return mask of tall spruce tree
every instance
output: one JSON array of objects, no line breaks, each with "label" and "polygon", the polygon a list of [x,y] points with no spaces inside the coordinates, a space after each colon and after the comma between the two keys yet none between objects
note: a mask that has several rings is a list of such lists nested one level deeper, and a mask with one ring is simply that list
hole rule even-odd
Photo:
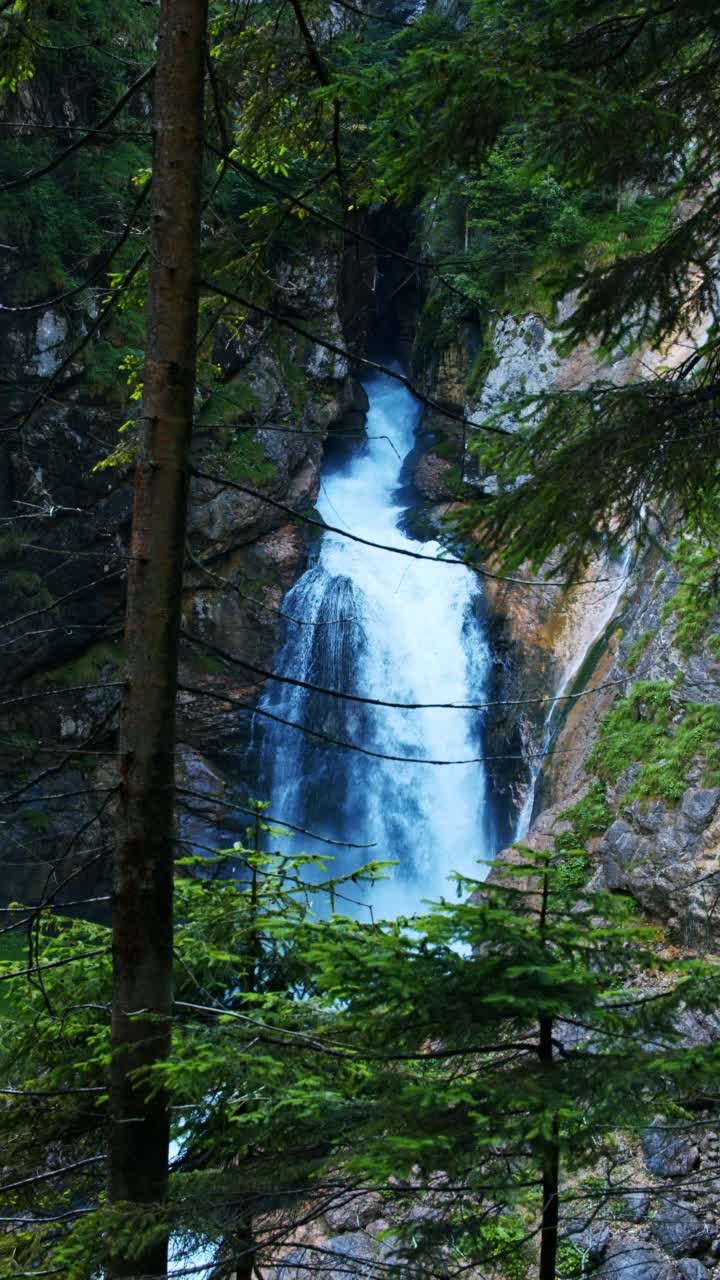
[{"label": "tall spruce tree", "polygon": [[639,923],[627,899],[583,887],[583,851],[538,854],[522,849],[515,864],[498,864],[490,884],[459,880],[462,902],[436,904],[422,919],[375,927],[348,923],[342,935],[332,926],[314,925],[308,954],[319,969],[318,986],[335,1011],[333,1042],[356,1056],[350,1095],[342,1095],[350,1077],[336,1083],[336,1127],[348,1106],[353,1123],[336,1142],[332,1159],[369,1185],[425,1189],[425,1212],[398,1216],[399,1251],[412,1274],[461,1271],[495,1262],[511,1275],[536,1270],[541,1280],[556,1276],[561,1210],[579,1226],[602,1210],[612,1212],[612,1192],[597,1188],[597,1167],[614,1151],[618,1131],[642,1129],[657,1113],[684,1105],[713,1078],[719,1051],[714,1044],[702,1049],[685,1044],[677,1015],[687,1007],[713,1012],[719,981],[712,965],[663,961],[655,931]]},{"label": "tall spruce tree", "polygon": [[[207,0],[163,0],[160,11],[154,90],[151,230],[142,415],[129,555],[125,639],[127,665],[120,720],[120,828],[114,866],[113,919],[113,1054],[110,1103],[110,1200],[152,1207],[167,1199],[170,1117],[163,1090],[148,1091],[147,1069],[168,1057],[172,1024],[175,723],[183,565],[190,477],[189,469],[195,389],[198,306],[200,287],[200,210],[203,167]],[[111,1244],[107,1276],[163,1276],[167,1270],[167,1238],[161,1234],[131,1258]]]}]

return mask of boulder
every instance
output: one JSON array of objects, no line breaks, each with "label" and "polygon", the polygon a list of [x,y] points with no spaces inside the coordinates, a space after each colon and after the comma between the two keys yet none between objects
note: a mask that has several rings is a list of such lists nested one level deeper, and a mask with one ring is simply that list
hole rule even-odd
[{"label": "boulder", "polygon": [[707,1280],[708,1274],[708,1270],[701,1262],[694,1258],[683,1258],[678,1261],[678,1268],[685,1280]]},{"label": "boulder", "polygon": [[674,1257],[678,1258],[702,1252],[710,1246],[712,1237],[708,1227],[694,1213],[678,1204],[670,1202],[662,1206],[651,1224],[651,1234],[662,1248]]},{"label": "boulder", "polygon": [[636,1224],[640,1222],[647,1216],[650,1204],[650,1196],[644,1192],[631,1192],[624,1196],[622,1202],[624,1211],[623,1216],[629,1221]]},{"label": "boulder", "polygon": [[415,485],[420,492],[433,503],[458,495],[459,469],[457,465],[431,450],[421,457],[415,468],[413,476]]},{"label": "boulder", "polygon": [[658,1121],[643,1134],[642,1145],[646,1167],[657,1176],[668,1178],[684,1176],[696,1168],[700,1158],[698,1149],[675,1131],[663,1126],[662,1121]]},{"label": "boulder", "polygon": [[350,1193],[337,1201],[333,1206],[327,1209],[324,1216],[332,1232],[356,1231],[381,1217],[385,1203],[379,1194],[371,1192]]},{"label": "boulder", "polygon": [[643,1244],[631,1239],[616,1238],[608,1256],[595,1274],[598,1280],[680,1280],[680,1273],[675,1266],[666,1259],[653,1244]]},{"label": "boulder", "polygon": [[602,1222],[595,1222],[588,1226],[578,1224],[578,1229],[574,1229],[574,1225],[571,1221],[566,1228],[567,1239],[590,1263],[594,1264],[600,1261],[607,1253],[611,1238],[608,1226]]},{"label": "boulder", "polygon": [[720,801],[720,788],[699,788],[686,791],[681,804],[680,811],[688,826],[694,831],[699,832],[705,829],[711,821]]}]

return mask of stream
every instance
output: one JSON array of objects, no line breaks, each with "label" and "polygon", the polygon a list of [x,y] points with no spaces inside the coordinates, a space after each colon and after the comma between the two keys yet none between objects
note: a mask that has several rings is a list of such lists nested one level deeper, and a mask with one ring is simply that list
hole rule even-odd
[{"label": "stream", "polygon": [[[306,827],[334,840],[374,844],[367,856],[397,861],[392,877],[373,888],[372,905],[385,915],[415,910],[422,899],[454,891],[446,879],[453,870],[483,878],[485,869],[480,862],[495,851],[494,822],[483,763],[484,712],[446,707],[407,709],[341,700],[314,690],[271,681],[259,710],[313,730],[332,743],[260,716],[255,721],[260,741],[261,789],[278,819]],[[284,599],[283,611],[289,617],[273,670],[279,675],[364,698],[396,703],[481,703],[487,699],[491,663],[480,579],[463,565],[408,558],[325,530],[311,550],[308,568]],[[409,482],[421,408],[407,388],[384,374],[364,383],[369,399],[366,440],[334,460],[331,447],[324,469],[317,507],[325,522],[387,547],[439,557],[440,543],[418,541],[406,528],[419,499]],[[334,865],[343,872],[360,861],[356,851],[340,849]],[[333,743],[363,747],[362,753]]]}]

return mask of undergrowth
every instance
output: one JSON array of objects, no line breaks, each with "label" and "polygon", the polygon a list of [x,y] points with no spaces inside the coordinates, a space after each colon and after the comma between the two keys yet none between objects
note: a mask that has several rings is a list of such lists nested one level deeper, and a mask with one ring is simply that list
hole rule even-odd
[{"label": "undergrowth", "polygon": [[601,727],[599,741],[588,759],[588,768],[602,781],[614,783],[629,766],[636,763],[642,767],[627,794],[627,800],[657,798],[677,803],[687,787],[687,772],[696,758],[704,765],[704,785],[717,785],[720,780],[720,704],[675,703],[671,683],[667,681],[641,681],[606,717]]},{"label": "undergrowth", "polygon": [[713,614],[720,610],[720,570],[717,553],[717,538],[720,534],[720,511],[716,511],[714,521],[715,529],[705,530],[701,537],[690,528],[682,533],[671,557],[678,570],[681,581],[673,598],[664,605],[662,617],[665,622],[673,614],[675,621],[675,644],[686,657],[697,650]]},{"label": "undergrowth", "polygon": [[48,683],[71,687],[97,683],[103,675],[107,678],[108,670],[112,678],[116,678],[122,664],[122,650],[110,642],[98,642],[76,657],[47,674]]},{"label": "undergrowth", "polygon": [[269,484],[276,476],[276,465],[268,459],[261,443],[247,435],[238,435],[224,454],[223,463],[224,473],[231,479],[239,483],[244,482],[259,487]]},{"label": "undergrowth", "polygon": [[573,835],[577,845],[583,845],[590,838],[604,833],[613,820],[613,814],[607,803],[603,783],[595,781],[580,801],[560,814],[561,819],[571,823]]}]

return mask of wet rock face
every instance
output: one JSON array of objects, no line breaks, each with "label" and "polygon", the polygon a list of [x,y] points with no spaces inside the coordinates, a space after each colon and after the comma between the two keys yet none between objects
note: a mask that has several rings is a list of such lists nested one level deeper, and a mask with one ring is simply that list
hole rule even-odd
[{"label": "wet rock face", "polygon": [[352,1232],[367,1226],[381,1217],[385,1207],[385,1200],[377,1193],[368,1192],[360,1194],[352,1194],[326,1211],[325,1218],[331,1230],[338,1232]]},{"label": "wet rock face", "polygon": [[[563,709],[540,785],[541,804],[527,841],[535,848],[553,847],[555,840],[570,829],[561,816],[586,795],[596,776],[588,762],[607,714],[641,681],[665,681],[672,690],[669,733],[675,733],[689,703],[715,704],[720,680],[720,664],[711,646],[702,640],[689,656],[678,648],[673,608],[680,576],[674,564],[654,551],[645,554],[629,577],[608,636],[597,645],[574,691],[583,695]],[[613,782],[602,782],[608,814],[607,826],[582,839],[595,872],[594,886],[631,894],[652,917],[670,926],[673,939],[694,948],[708,948],[720,934],[718,891],[720,887],[720,791],[702,758],[689,759],[677,778],[677,799],[632,793],[643,776],[643,762],[632,760]],[[532,613],[525,622],[510,598],[512,634],[532,635]],[[518,697],[536,691],[532,682],[524,690],[520,668]],[[708,617],[707,635],[717,631],[718,618]],[[524,641],[531,672],[537,669]]]},{"label": "wet rock face", "polygon": [[[431,370],[423,377],[431,398],[442,408],[462,417],[465,410],[467,380],[476,355],[482,343],[482,335],[478,325],[466,320],[460,324],[455,338],[439,347],[434,345],[422,353]],[[462,423],[446,416],[438,410],[428,408],[425,418],[425,426],[460,445],[463,441],[463,430]]]},{"label": "wet rock face", "polygon": [[[536,395],[548,389],[552,384],[562,364],[554,348],[555,332],[537,315],[530,314],[520,318],[505,316],[496,326],[492,336],[493,359],[478,398],[466,404],[467,417],[472,421],[481,422],[501,411],[501,406],[512,396],[522,393]],[[504,430],[516,431],[521,424],[511,415],[502,411],[500,423]],[[497,486],[493,475],[480,476],[480,483],[485,492],[494,492]]]},{"label": "wet rock face", "polygon": [[457,493],[459,477],[458,465],[442,457],[431,449],[420,458],[413,473],[413,482],[421,494],[431,502],[438,502],[453,498]]},{"label": "wet rock face", "polygon": [[[495,669],[491,700],[496,703],[487,716],[488,755],[519,757],[514,765],[511,785],[523,807],[531,771],[528,760],[547,748],[545,740],[551,714],[553,736],[558,733],[573,703],[560,704],[553,710],[553,696],[570,692],[571,678],[610,626],[618,595],[617,588],[609,588],[605,582],[564,591],[542,584],[543,570],[536,573],[520,570],[516,576],[531,579],[529,586],[489,579],[484,583],[490,621]],[[584,777],[582,770],[586,753],[573,743],[556,757],[548,756],[548,760]],[[490,765],[495,790],[508,786],[509,766],[501,760],[497,766]],[[610,666],[617,642],[610,631],[606,638],[602,666]],[[608,566],[593,560],[587,576],[605,580]],[[580,703],[575,713],[589,718],[594,728],[597,708]],[[541,770],[541,784],[547,771]]]},{"label": "wet rock face", "polygon": [[[585,576],[619,579],[613,604],[625,635],[614,634],[611,616],[602,603],[612,589],[602,584],[593,592],[581,587],[567,593],[544,587],[530,589],[491,581],[485,582],[496,657],[493,701],[506,704],[492,709],[487,722],[488,754],[529,755],[541,748],[547,715],[532,699],[554,695],[584,654],[584,682],[618,686],[560,711],[552,727],[557,750],[548,760],[537,789],[541,807],[553,806],[565,796],[570,803],[586,783],[585,763],[595,741],[602,718],[635,679],[670,679],[688,701],[716,701],[720,663],[706,645],[689,654],[679,652],[669,611],[679,580],[673,566],[655,552],[640,559],[623,586],[620,567],[594,564]],[[569,314],[576,300],[570,294],[559,304],[554,324],[537,315],[502,316],[485,335],[463,319],[439,351],[422,339],[427,389],[432,397],[478,423],[499,412],[505,429],[516,430],[519,424],[503,407],[509,396],[586,388],[599,377],[617,387],[647,376],[661,363],[673,368],[683,357],[684,339],[669,340],[662,350],[600,353],[588,342],[562,358],[555,349],[556,328]],[[687,797],[680,815],[669,817],[671,805],[643,818],[638,809],[616,814],[623,825],[613,832],[606,849],[613,886],[623,887],[632,867],[644,884],[643,903],[666,918],[672,914],[672,896],[710,854],[716,831],[706,822],[705,804],[714,814],[714,797]],[[491,766],[493,793],[513,795],[518,808],[527,789],[528,767]],[[493,475],[479,474],[476,455],[468,451],[463,461],[463,480],[490,494],[498,483]],[[436,412],[430,424],[458,443],[459,429]],[[704,791],[702,777],[688,773],[688,788]],[[517,576],[541,578],[544,573],[521,572]],[[655,536],[662,543],[666,533],[657,525]],[[709,630],[718,632],[717,618]]]},{"label": "wet rock face", "polygon": [[[586,841],[593,873],[591,887],[628,893],[653,917],[666,922],[679,942],[702,950],[713,944],[720,931],[720,920],[715,904],[720,884],[720,814],[714,789],[688,787],[678,807],[657,800],[646,807],[639,800],[620,807],[620,814],[604,834]],[[575,790],[552,806],[541,809],[523,843],[534,849],[553,848],[558,840],[572,830],[565,812],[587,794],[589,784],[586,777]],[[687,1027],[687,1035],[703,1036],[703,1029]],[[572,741],[567,730],[560,736],[561,743]],[[693,824],[688,823],[687,808],[693,813]],[[700,813],[706,825],[699,829]],[[695,809],[695,796],[703,795]]]}]

